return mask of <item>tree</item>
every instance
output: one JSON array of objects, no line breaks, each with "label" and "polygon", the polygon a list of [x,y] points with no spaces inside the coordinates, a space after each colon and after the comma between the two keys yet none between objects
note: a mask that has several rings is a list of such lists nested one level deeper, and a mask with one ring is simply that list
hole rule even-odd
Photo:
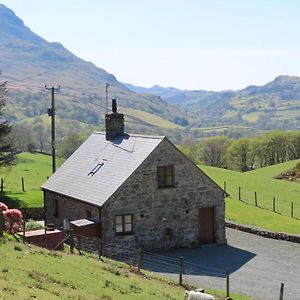
[{"label": "tree", "polygon": [[227,137],[221,136],[217,137],[208,138],[203,144],[202,154],[203,158],[203,162],[208,165],[222,168],[226,168],[227,167],[226,158],[226,151],[230,141]]},{"label": "tree", "polygon": [[227,150],[228,157],[231,162],[241,171],[244,172],[246,171],[248,166],[252,164],[252,160],[250,163],[250,146],[249,139],[245,138],[241,138],[241,139],[236,140],[231,143]]},{"label": "tree", "polygon": [[5,165],[11,164],[14,158],[14,152],[11,140],[9,135],[10,135],[11,128],[8,123],[4,118],[4,112],[6,104],[6,82],[0,82],[0,166]]},{"label": "tree", "polygon": [[73,134],[64,138],[58,153],[60,157],[67,159],[77,148],[81,145],[85,138],[82,136],[77,134]]}]

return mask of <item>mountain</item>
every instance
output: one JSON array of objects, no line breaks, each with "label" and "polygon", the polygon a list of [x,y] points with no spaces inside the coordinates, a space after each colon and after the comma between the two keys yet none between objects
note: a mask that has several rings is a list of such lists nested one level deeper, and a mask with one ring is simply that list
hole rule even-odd
[{"label": "mountain", "polygon": [[174,88],[165,88],[157,86],[150,88],[144,88],[126,84],[129,89],[139,92],[147,93],[151,93],[161,97],[170,104],[175,104],[184,108],[198,117],[192,124],[195,127],[201,127],[227,125],[231,125],[252,127],[260,129],[300,129],[300,76],[277,76],[273,81],[261,86],[249,86],[244,89],[235,91],[229,90],[219,92],[200,90],[181,90]]},{"label": "mountain", "polygon": [[[3,79],[8,81],[9,97],[7,104],[7,114],[9,120],[15,122],[46,113],[46,105],[49,105],[49,96],[41,91],[45,84],[49,86],[62,86],[61,90],[57,96],[57,113],[60,118],[73,120],[96,125],[103,124],[103,114],[106,110],[105,91],[105,85],[109,84],[108,92],[109,98],[117,98],[120,113],[124,108],[129,114],[127,119],[128,125],[152,128],[166,123],[170,127],[178,128],[175,123],[177,117],[183,117],[190,118],[184,109],[169,104],[158,96],[148,94],[142,95],[133,92],[117,80],[115,76],[89,62],[83,60],[73,54],[59,43],[51,43],[37,35],[24,25],[23,21],[16,16],[12,10],[0,3],[0,67]],[[162,123],[151,122],[146,118],[136,116],[135,111],[144,112],[148,117],[153,115],[155,120],[160,120]]]}]

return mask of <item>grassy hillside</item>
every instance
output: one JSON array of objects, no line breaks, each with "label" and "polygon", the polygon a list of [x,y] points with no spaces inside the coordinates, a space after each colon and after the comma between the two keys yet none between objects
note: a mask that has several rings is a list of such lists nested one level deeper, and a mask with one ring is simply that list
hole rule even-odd
[{"label": "grassy hillside", "polygon": [[153,114],[147,112],[129,108],[120,108],[119,111],[124,114],[126,115],[126,119],[129,119],[134,122],[134,121],[138,123],[145,123],[148,125],[154,126],[171,129],[175,129],[184,128],[160,117]]},{"label": "grassy hillside", "polygon": [[[3,200],[11,206],[18,207],[31,206],[38,207],[43,205],[43,195],[40,187],[52,173],[52,167],[51,156],[35,153],[20,153],[18,156],[14,166],[0,169],[0,178],[3,178],[4,182],[4,195],[0,195],[0,201]],[[25,192],[22,191],[21,178],[24,177],[25,187]],[[58,159],[58,165],[60,162]]]},{"label": "grassy hillside", "polygon": [[[276,179],[273,177],[283,172],[293,168],[300,160],[296,160],[244,173],[205,166],[200,167],[204,171],[222,187],[224,187],[224,181],[225,181],[230,198],[226,200],[226,218],[241,223],[253,225],[271,230],[287,232],[300,234],[300,221],[295,218],[300,219],[300,184]],[[290,218],[291,208],[291,202],[294,202],[294,219]],[[272,213],[273,196],[276,200],[276,213]],[[255,197],[254,192],[257,192],[257,200],[259,208],[254,207]],[[241,197],[242,201],[237,200],[239,196],[238,189],[240,185],[241,189]]]},{"label": "grassy hillside", "polygon": [[82,300],[87,299],[91,300],[134,299],[183,299],[184,292],[184,288],[177,286],[167,279],[163,280],[155,279],[149,276],[140,276],[131,271],[127,266],[108,260],[104,262],[99,261],[91,257],[87,257],[50,252],[36,247],[30,247],[17,243],[8,242],[0,246],[0,299],[7,300],[14,299],[71,299]]}]

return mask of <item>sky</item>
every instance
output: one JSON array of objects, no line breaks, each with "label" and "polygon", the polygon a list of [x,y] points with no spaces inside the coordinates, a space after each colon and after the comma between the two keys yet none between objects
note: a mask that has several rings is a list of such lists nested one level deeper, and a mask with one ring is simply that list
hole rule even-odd
[{"label": "sky", "polygon": [[147,87],[155,85],[176,87],[182,89],[200,89],[211,90],[242,89],[249,85],[262,85],[281,75],[289,75],[300,76],[300,17],[300,1],[296,0],[150,0],[47,0],[0,0],[0,2],[13,10],[31,30],[51,42],[60,42],[69,50],[83,59],[89,61],[115,75],[119,81]]}]

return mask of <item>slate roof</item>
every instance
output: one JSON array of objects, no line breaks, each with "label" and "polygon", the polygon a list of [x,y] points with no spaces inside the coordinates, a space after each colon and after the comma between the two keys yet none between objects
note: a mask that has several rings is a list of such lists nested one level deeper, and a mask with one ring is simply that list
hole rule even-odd
[{"label": "slate roof", "polygon": [[[97,206],[102,206],[160,143],[165,138],[161,136],[128,135],[118,136],[112,141],[107,141],[103,132],[95,132],[88,138],[42,186],[42,190],[47,190],[59,193]],[[96,166],[98,169],[94,175],[90,173]]]}]

